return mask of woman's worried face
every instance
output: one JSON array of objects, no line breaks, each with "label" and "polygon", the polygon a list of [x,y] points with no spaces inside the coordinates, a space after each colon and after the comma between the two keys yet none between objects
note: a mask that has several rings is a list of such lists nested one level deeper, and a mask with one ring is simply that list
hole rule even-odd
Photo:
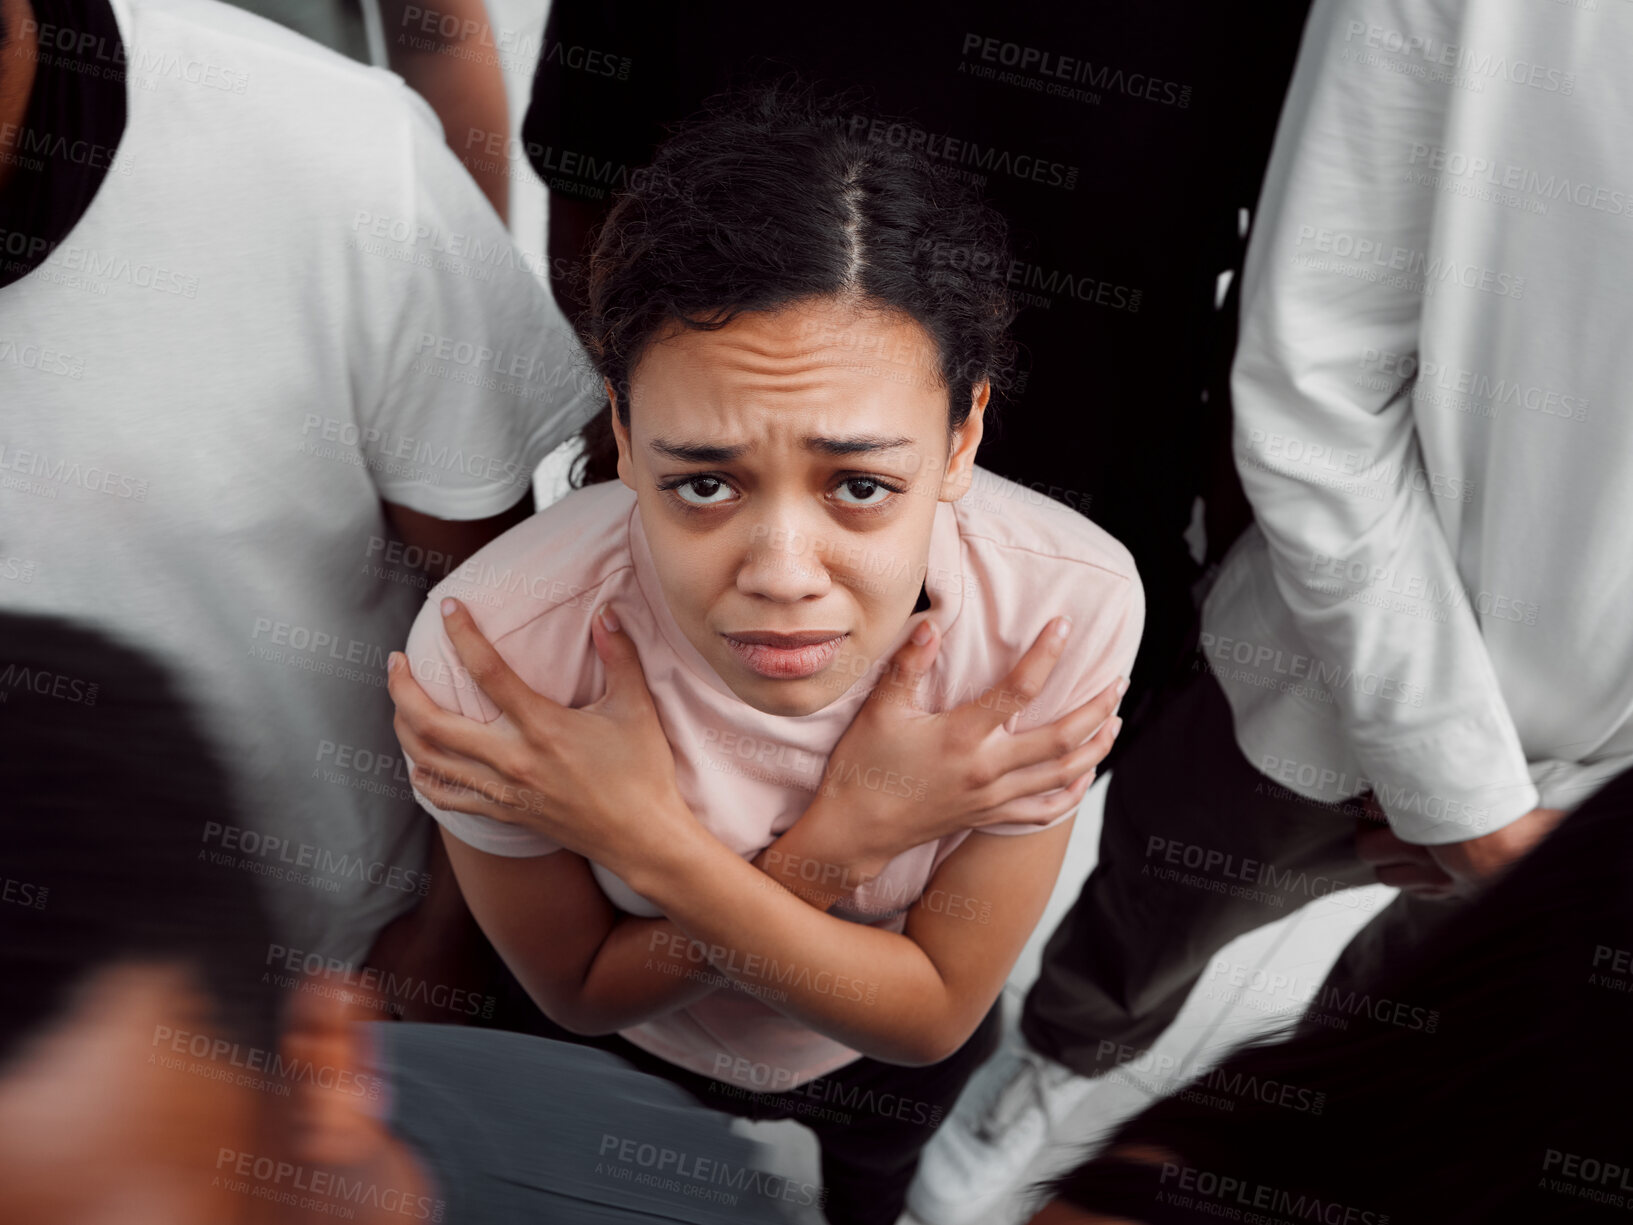
[{"label": "woman's worried face", "polygon": [[906,316],[819,298],[771,312],[747,312],[716,332],[672,327],[649,347],[630,376],[630,429],[615,421],[621,481],[633,490],[670,611],[690,641],[738,697],[769,714],[802,715],[821,710],[867,674],[874,661],[898,644],[924,579],[936,503],[958,499],[969,486],[987,392],[978,386],[970,417],[949,439],[947,396],[935,343],[919,324]]}]

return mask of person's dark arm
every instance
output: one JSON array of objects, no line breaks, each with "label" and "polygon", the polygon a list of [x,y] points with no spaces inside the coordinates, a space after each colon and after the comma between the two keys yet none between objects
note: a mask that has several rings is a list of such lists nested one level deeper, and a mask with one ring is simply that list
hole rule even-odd
[{"label": "person's dark arm", "polygon": [[434,4],[411,4],[404,0],[381,0],[380,9],[390,67],[430,104],[442,122],[446,143],[465,165],[502,220],[508,220],[510,124],[507,98],[497,45],[483,0],[434,0]]},{"label": "person's dark arm", "polygon": [[443,830],[442,841],[470,900],[475,920],[535,1004],[556,1024],[580,1034],[609,1034],[652,1020],[693,1003],[727,981],[701,958],[689,957],[685,941],[669,921],[624,914],[607,898],[583,857],[564,850],[543,856],[507,857],[480,851]]},{"label": "person's dark arm", "polygon": [[[466,904],[440,838],[433,836],[428,854],[429,890],[414,908],[388,923],[376,937],[366,959],[369,966],[398,975],[477,990],[476,977],[486,975],[483,937]],[[444,520],[389,502],[381,503],[393,530],[405,543],[423,549],[432,583],[463,563],[473,552],[533,514],[533,497],[530,489],[514,506],[498,515],[467,521]],[[446,1023],[464,1018],[428,1005],[398,1002],[406,1019]]]},{"label": "person's dark arm", "polygon": [[1112,1218],[1086,1212],[1061,1199],[1048,1202],[1030,1221],[1028,1225],[1140,1225],[1125,1218]]},{"label": "person's dark arm", "polygon": [[426,570],[433,581],[439,581],[489,542],[531,516],[535,508],[530,488],[513,506],[497,515],[480,519],[461,521],[440,519],[392,502],[382,502],[388,521],[403,543],[423,549],[427,561]]},{"label": "person's dark arm", "polygon": [[680,1007],[729,978],[780,1012],[873,1057],[914,1066],[934,1063],[958,1048],[990,1007],[1050,893],[1071,830],[1069,822],[1026,838],[976,836],[940,867],[926,889],[991,901],[990,924],[914,907],[902,935],[828,916],[795,898],[698,827],[696,835],[661,864],[622,864],[619,874],[675,920],[618,918],[580,858],[560,852],[538,859],[505,859],[448,840],[450,856],[481,926],[529,994],[555,1022],[581,1033],[611,1033]]}]

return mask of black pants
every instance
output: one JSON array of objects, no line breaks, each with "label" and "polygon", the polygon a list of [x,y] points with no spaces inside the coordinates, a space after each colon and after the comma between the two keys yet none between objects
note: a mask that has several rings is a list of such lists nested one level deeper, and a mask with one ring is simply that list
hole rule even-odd
[{"label": "black pants", "polygon": [[495,987],[502,1003],[492,1025],[611,1051],[644,1071],[687,1089],[703,1106],[755,1120],[792,1119],[810,1128],[820,1141],[824,1215],[835,1225],[894,1225],[901,1214],[922,1151],[976,1069],[998,1049],[1001,1029],[1001,996],[963,1046],[942,1062],[920,1067],[894,1065],[865,1056],[825,1076],[781,1092],[759,1093],[682,1068],[639,1048],[618,1035],[584,1036],[562,1029],[547,1018],[501,965],[504,982]]},{"label": "black pants", "polygon": [[[1197,654],[1178,670],[1110,777],[1098,864],[1046,946],[1039,978],[1026,997],[1020,1028],[1029,1045],[1086,1076],[1098,1076],[1142,1055],[1168,1027],[1218,953],[1230,940],[1291,913],[1311,900],[1377,881],[1354,851],[1360,803],[1320,804],[1289,792],[1255,769],[1236,746],[1230,707],[1217,681]],[[1319,1002],[1338,997],[1459,907],[1455,901],[1426,901],[1401,893],[1357,934],[1317,992],[1303,1024],[1347,1027],[1344,1015],[1319,1016]],[[1243,976],[1229,972],[1218,979],[1223,985]]]}]

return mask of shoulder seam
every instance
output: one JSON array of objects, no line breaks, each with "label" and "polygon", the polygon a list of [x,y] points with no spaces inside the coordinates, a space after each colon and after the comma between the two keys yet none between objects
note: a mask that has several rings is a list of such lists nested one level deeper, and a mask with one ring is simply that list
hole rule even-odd
[{"label": "shoulder seam", "polygon": [[[496,646],[515,634],[531,626],[541,619],[572,604],[572,597],[551,604],[489,641]],[[626,570],[633,570],[633,560],[626,560],[582,589],[579,594],[598,593],[604,586]],[[428,601],[453,593],[433,590],[428,596]],[[456,575],[451,575],[443,582],[456,581]]]},{"label": "shoulder seam", "polygon": [[[507,631],[497,639],[493,640],[496,647],[510,637],[529,627],[550,614],[568,606],[568,601],[563,601],[541,611],[531,618]],[[624,571],[633,569],[632,563],[619,567],[608,573],[591,587],[585,589],[586,593],[592,591],[598,593],[610,581]]]},{"label": "shoulder seam", "polygon": [[1046,552],[1020,544],[1004,541],[975,532],[961,531],[961,538],[968,540],[981,540],[1000,548],[1026,553],[1034,556],[1084,565],[1110,575],[1125,582],[1133,582],[1134,575],[1125,573],[1091,559]]}]

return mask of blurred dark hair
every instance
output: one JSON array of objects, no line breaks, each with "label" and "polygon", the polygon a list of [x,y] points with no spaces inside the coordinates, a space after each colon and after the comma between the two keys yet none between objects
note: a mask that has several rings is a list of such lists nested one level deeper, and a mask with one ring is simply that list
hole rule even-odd
[{"label": "blurred dark hair", "polygon": [[261,979],[271,931],[254,878],[202,860],[202,832],[207,821],[232,820],[230,784],[203,734],[164,670],[146,655],[62,619],[0,613],[0,776],[6,793],[0,852],[0,970],[5,999],[0,1011],[0,1062],[9,1061],[29,1038],[55,1020],[93,970],[137,960],[187,965],[212,1001],[222,1035],[269,1049],[275,1041],[281,991]]},{"label": "blurred dark hair", "polygon": [[[770,311],[801,301],[835,296],[904,313],[924,327],[939,352],[939,373],[948,393],[950,431],[967,420],[973,386],[987,380],[995,396],[1008,385],[1014,353],[1008,329],[1015,312],[1006,288],[1006,222],[972,187],[938,171],[924,154],[851,134],[872,122],[856,110],[856,91],[824,96],[792,76],[745,94],[711,98],[706,115],[676,126],[650,166],[634,174],[594,239],[589,264],[584,338],[588,354],[617,394],[620,423],[629,425],[629,377],[649,344],[669,325],[715,331],[746,311]],[[572,474],[575,487],[617,478],[610,404],[582,430],[585,448]]]},{"label": "blurred dark hair", "polygon": [[[1504,877],[1438,928],[1404,960],[1361,985],[1371,996],[1440,1012],[1435,1033],[1394,1025],[1360,1009],[1344,1031],[1304,1024],[1285,1042],[1271,1037],[1239,1050],[1196,1085],[1198,1093],[1162,1099],[1115,1130],[1101,1156],[1055,1181],[1050,1189],[1081,1208],[1156,1223],[1220,1220],[1218,1196],[1186,1193],[1176,1166],[1262,1188],[1332,1204],[1389,1215],[1389,1223],[1555,1222],[1625,1218],[1633,1202],[1633,1130],[1626,1121],[1633,1094],[1633,975],[1615,970],[1633,951],[1633,777],[1629,770],[1586,802]],[[1289,1085],[1326,1095],[1320,1115],[1243,1094],[1226,1113],[1209,1104],[1209,1084]],[[1122,1145],[1173,1154],[1167,1169],[1108,1155]],[[1266,1216],[1306,1218],[1270,1204]]]}]

